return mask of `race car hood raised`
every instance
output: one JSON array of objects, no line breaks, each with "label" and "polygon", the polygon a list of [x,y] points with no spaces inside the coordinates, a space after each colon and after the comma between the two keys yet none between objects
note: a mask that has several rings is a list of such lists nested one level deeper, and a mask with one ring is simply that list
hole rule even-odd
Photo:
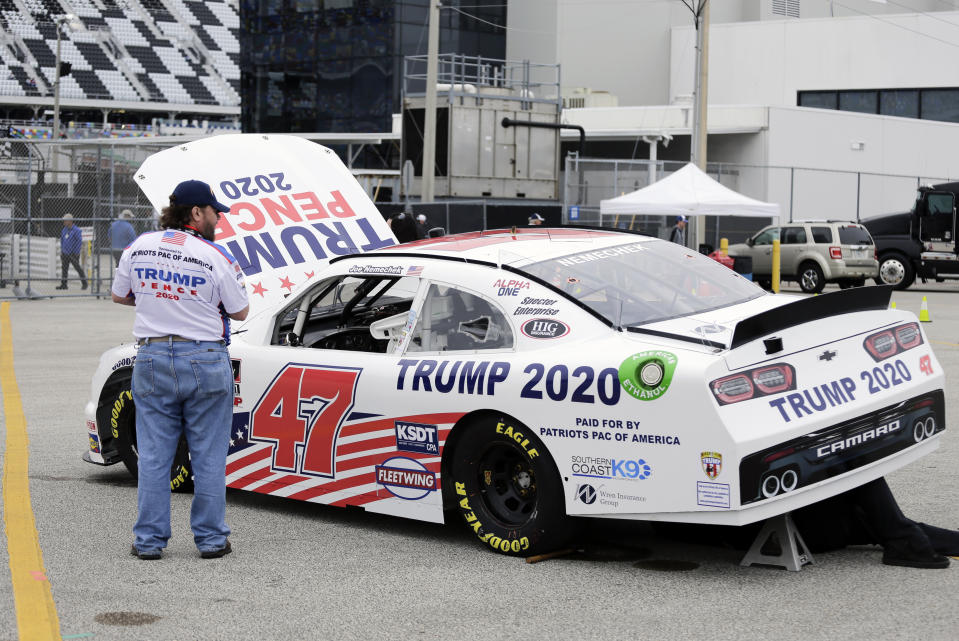
[{"label": "race car hood raised", "polygon": [[138,170],[135,180],[158,212],[168,205],[173,186],[184,180],[199,179],[211,185],[216,199],[231,207],[218,223],[214,242],[238,260],[243,271],[253,314],[288,295],[294,288],[313,278],[331,258],[391,246],[398,242],[383,217],[344,164],[332,150],[302,138],[277,135],[241,134],[216,136],[170,148],[149,157]]}]

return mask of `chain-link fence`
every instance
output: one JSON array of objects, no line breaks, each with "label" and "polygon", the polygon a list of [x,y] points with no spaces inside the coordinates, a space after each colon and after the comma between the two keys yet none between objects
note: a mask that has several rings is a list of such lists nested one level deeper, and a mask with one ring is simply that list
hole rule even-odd
[{"label": "chain-link fence", "polygon": [[[133,180],[134,173],[146,157],[170,144],[111,141],[107,144],[68,141],[52,142],[2,139],[0,143],[0,298],[64,295],[87,295],[108,296],[119,249],[129,243],[129,225],[135,235],[155,227],[154,210]],[[129,219],[120,217],[124,210],[130,210]]]},{"label": "chain-link fence", "polygon": [[[0,140],[0,298],[17,298],[90,295],[108,297],[119,250],[129,242],[129,222],[135,235],[156,227],[155,212],[132,178],[147,156],[190,139],[142,140],[73,140],[51,141],[14,139]],[[548,223],[567,222],[637,230],[665,238],[674,221],[664,216],[600,216],[599,202],[646,186],[685,165],[681,162],[589,159],[572,156],[566,158],[562,202],[558,204],[475,200],[423,203],[377,203],[385,217],[409,206],[414,214],[426,214],[428,227],[441,226],[449,233],[524,225],[532,209],[543,215]],[[857,220],[875,214],[909,209],[918,184],[946,182],[946,177],[885,175],[796,168],[709,163],[708,173],[728,187],[751,197],[781,204],[782,220],[821,219]],[[705,242],[717,247],[722,236],[736,243],[766,223],[762,218],[708,217]],[[133,217],[120,217],[127,209]]]},{"label": "chain-link fence", "polygon": [[[780,222],[799,220],[858,220],[879,214],[909,210],[914,203],[917,186],[924,184],[948,182],[948,177],[895,175],[802,168],[723,163],[707,163],[707,173],[726,187],[752,198],[780,204]],[[595,225],[636,230],[663,238],[667,236],[674,222],[672,218],[664,216],[634,215],[600,215],[600,201],[636,191],[682,168],[687,162],[636,160],[619,160],[580,158],[574,154],[566,157],[563,190],[563,222]],[[770,223],[771,219],[724,216],[707,216],[705,243],[718,247],[722,236],[733,242],[740,242],[753,232]]]}]

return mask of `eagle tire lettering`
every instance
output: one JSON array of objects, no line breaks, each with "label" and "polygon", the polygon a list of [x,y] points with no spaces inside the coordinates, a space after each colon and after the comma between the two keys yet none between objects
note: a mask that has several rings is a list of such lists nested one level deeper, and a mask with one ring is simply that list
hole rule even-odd
[{"label": "eagle tire lettering", "polygon": [[451,476],[455,501],[466,525],[482,543],[498,553],[514,556],[529,556],[557,549],[567,542],[573,532],[566,515],[561,481],[551,456],[530,429],[505,416],[497,417],[487,416],[461,428],[466,430],[452,454]]}]

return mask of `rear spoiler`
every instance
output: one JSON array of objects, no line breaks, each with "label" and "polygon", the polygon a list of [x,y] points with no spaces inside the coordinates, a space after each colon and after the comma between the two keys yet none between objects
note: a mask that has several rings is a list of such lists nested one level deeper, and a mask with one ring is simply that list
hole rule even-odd
[{"label": "rear spoiler", "polygon": [[753,340],[784,329],[812,321],[844,314],[862,311],[888,309],[893,287],[888,285],[881,286],[858,287],[810,297],[769,310],[741,321],[735,327],[729,349],[734,349]]}]

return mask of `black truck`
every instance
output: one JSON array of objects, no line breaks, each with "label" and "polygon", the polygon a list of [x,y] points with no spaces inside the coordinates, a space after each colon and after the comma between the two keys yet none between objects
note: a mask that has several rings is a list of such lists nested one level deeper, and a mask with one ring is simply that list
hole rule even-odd
[{"label": "black truck", "polygon": [[913,211],[875,216],[860,221],[871,234],[875,242],[879,263],[879,275],[876,279],[876,283],[892,285],[899,290],[908,288],[918,276],[923,282],[930,280],[941,282],[947,279],[959,279],[959,256],[956,238],[956,199],[959,194],[959,181],[920,187]]}]

